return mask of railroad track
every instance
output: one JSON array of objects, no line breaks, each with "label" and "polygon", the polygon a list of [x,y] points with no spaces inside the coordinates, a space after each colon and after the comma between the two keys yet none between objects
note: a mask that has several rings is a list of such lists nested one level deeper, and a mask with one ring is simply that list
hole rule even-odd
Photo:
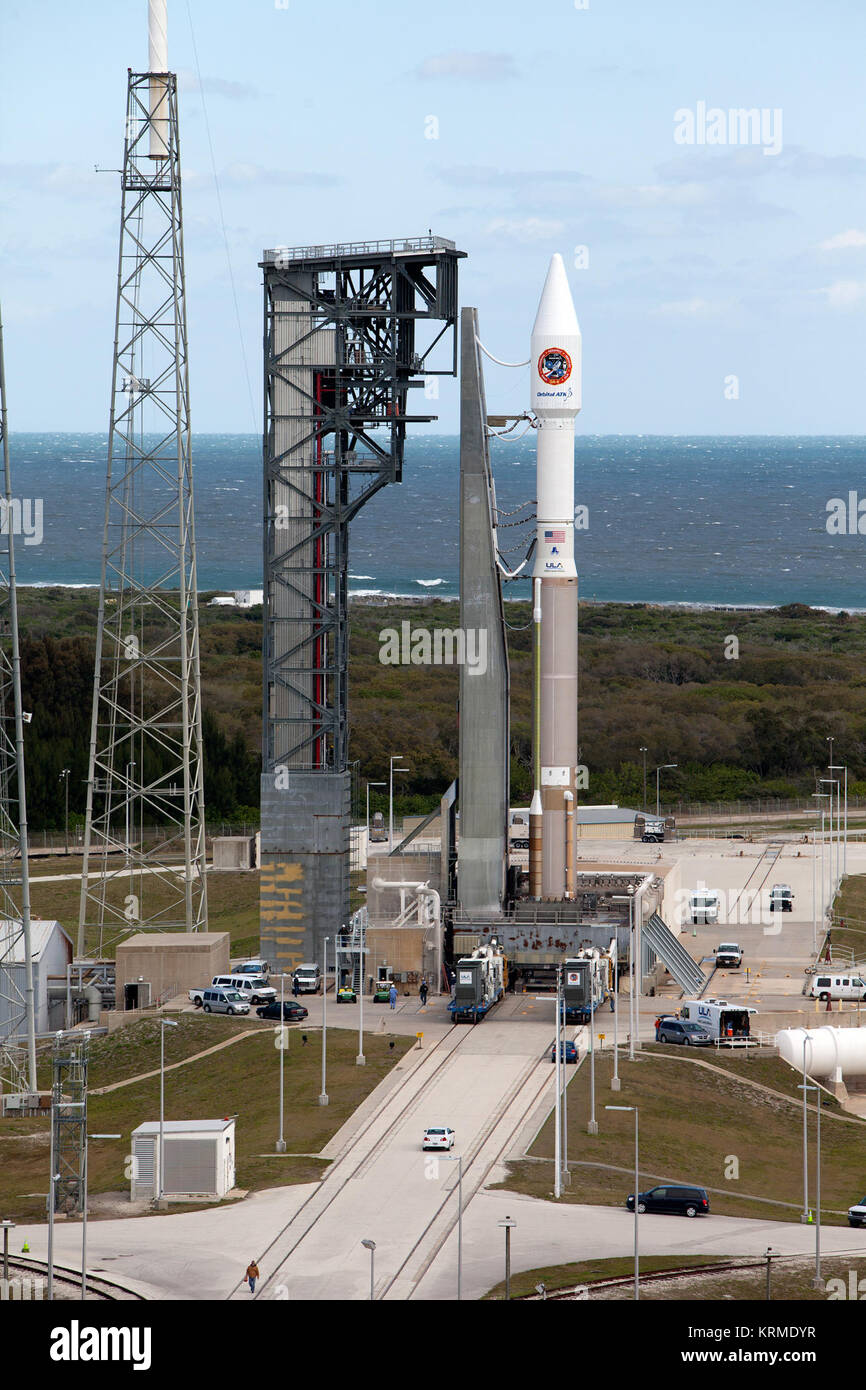
[{"label": "railroad track", "polygon": [[[144,1295],[93,1273],[88,1269],[87,1285],[89,1297],[105,1301],[147,1301]],[[79,1271],[55,1263],[53,1277],[55,1291],[69,1291],[70,1300],[81,1300],[81,1275]],[[20,1277],[31,1280],[36,1276],[41,1280],[43,1285],[47,1285],[47,1263],[36,1260],[29,1260],[9,1256],[10,1279]]]},{"label": "railroad track", "polygon": [[[279,1272],[287,1260],[312,1231],[349,1181],[359,1175],[375,1151],[365,1150],[359,1155],[358,1151],[393,1100],[393,1095],[388,1095],[365,1121],[351,1140],[345,1151],[330,1165],[326,1176],[273,1238],[257,1260],[268,1262],[270,1256],[275,1271],[263,1281],[255,1297],[267,1297],[267,1290],[280,1284]],[[420,1073],[424,1073],[423,1087],[427,1088],[455,1054],[463,1041],[471,1036],[472,1028],[455,1024],[427,1051],[425,1056],[404,1080],[400,1088],[409,1087],[411,1092],[397,1114],[388,1124],[392,1127],[401,1121],[418,1099],[421,1087],[412,1085]],[[321,1194],[325,1184],[332,1188],[325,1202],[321,1204]],[[229,1298],[242,1289],[244,1281],[239,1281],[230,1293]],[[455,1033],[459,1034],[456,1046],[445,1046]],[[442,1050],[431,1072],[427,1070],[429,1063]],[[336,1173],[339,1180],[331,1181]]]},{"label": "railroad track", "polygon": [[731,905],[729,916],[733,917],[734,911],[748,889],[753,879],[763,867],[765,873],[758,883],[752,886],[752,892],[759,896],[772,870],[777,864],[783,853],[784,844],[780,842],[771,842],[765,848],[746,881]]}]

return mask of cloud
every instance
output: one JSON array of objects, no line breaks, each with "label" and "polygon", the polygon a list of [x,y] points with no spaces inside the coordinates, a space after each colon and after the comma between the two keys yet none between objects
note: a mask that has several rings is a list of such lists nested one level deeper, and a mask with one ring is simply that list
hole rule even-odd
[{"label": "cloud", "polygon": [[259,96],[258,90],[250,84],[217,77],[203,77],[200,82],[197,75],[188,70],[182,70],[179,74],[179,87],[182,92],[199,92],[209,95],[221,96],[236,101],[255,99]]},{"label": "cloud", "polygon": [[417,75],[424,80],[457,79],[478,82],[496,82],[510,79],[518,75],[511,55],[498,53],[452,50],[446,53],[428,58],[416,69]]},{"label": "cloud", "polygon": [[484,236],[496,237],[524,244],[546,240],[560,235],[564,230],[565,223],[557,220],[545,220],[533,217],[512,220],[500,218],[488,224],[483,231]]},{"label": "cloud", "polygon": [[532,171],[506,170],[491,166],[464,165],[447,167],[437,171],[438,178],[454,187],[491,187],[533,189],[549,183],[570,184],[586,181],[586,176],[576,171],[562,170]]},{"label": "cloud", "polygon": [[855,229],[849,229],[829,238],[819,244],[819,249],[826,251],[831,251],[866,247],[866,233]]},{"label": "cloud", "polygon": [[306,171],[295,171],[265,168],[253,163],[236,162],[228,166],[219,177],[224,187],[287,186],[326,187],[335,186],[343,182],[342,178],[326,173]]},{"label": "cloud", "polygon": [[723,150],[702,146],[690,149],[657,166],[657,175],[664,182],[681,182],[720,180],[744,180],[766,175],[782,173],[794,178],[855,177],[866,175],[866,158],[848,155],[829,156],[808,151],[800,146],[785,146],[777,156],[767,159],[761,146],[736,147]]},{"label": "cloud", "polygon": [[828,286],[819,288],[818,293],[826,295],[826,303],[829,308],[844,311],[855,308],[866,302],[866,281],[846,280],[839,280]]}]

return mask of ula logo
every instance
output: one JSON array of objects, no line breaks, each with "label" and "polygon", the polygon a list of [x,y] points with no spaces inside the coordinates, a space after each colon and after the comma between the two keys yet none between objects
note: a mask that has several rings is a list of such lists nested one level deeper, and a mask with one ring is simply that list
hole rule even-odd
[{"label": "ula logo", "polygon": [[73,1319],[68,1327],[55,1327],[51,1333],[50,1359],[57,1362],[82,1361],[116,1361],[132,1362],[134,1371],[149,1370],[151,1365],[151,1347],[152,1333],[150,1327],[105,1327],[81,1326],[78,1320]]}]

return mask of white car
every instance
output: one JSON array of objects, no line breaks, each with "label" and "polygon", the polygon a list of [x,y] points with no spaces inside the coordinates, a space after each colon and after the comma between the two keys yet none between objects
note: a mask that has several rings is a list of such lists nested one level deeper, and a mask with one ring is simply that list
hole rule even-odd
[{"label": "white car", "polygon": [[866,1196],[861,1202],[854,1205],[848,1209],[848,1220],[850,1226],[866,1226]]},{"label": "white car", "polygon": [[455,1132],[450,1128],[442,1126],[429,1128],[425,1130],[422,1142],[422,1149],[452,1149],[455,1141]]}]

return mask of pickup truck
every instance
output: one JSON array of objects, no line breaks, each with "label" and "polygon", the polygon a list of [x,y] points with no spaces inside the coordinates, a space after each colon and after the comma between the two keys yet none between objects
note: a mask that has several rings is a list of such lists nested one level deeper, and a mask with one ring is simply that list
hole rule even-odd
[{"label": "pickup truck", "polygon": [[714,953],[717,967],[724,968],[741,967],[743,958],[743,950],[737,943],[728,943],[722,943],[715,948]]}]

